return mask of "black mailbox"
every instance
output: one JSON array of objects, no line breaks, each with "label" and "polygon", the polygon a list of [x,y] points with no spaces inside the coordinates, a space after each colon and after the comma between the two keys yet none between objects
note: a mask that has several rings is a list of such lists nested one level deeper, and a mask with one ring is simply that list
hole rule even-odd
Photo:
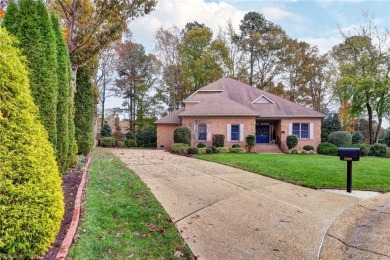
[{"label": "black mailbox", "polygon": [[338,156],[340,156],[340,160],[347,161],[358,161],[360,160],[361,150],[360,148],[339,148],[338,151]]}]

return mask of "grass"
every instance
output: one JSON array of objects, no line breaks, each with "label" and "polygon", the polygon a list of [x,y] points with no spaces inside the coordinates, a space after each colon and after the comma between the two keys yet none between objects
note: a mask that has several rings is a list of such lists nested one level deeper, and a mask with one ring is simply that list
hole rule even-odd
[{"label": "grass", "polygon": [[[217,154],[215,155],[198,155],[196,158],[219,163],[246,170],[277,179],[296,184],[312,188],[329,188],[344,189],[346,186],[346,171],[347,163],[341,160],[336,156],[312,155],[267,154]],[[353,162],[352,187],[354,189],[365,190],[390,191],[390,158],[362,157],[360,161]]]},{"label": "grass", "polygon": [[81,225],[77,234],[77,242],[70,249],[69,259],[194,259],[193,254],[182,239],[165,211],[146,186],[135,173],[128,169],[124,163],[104,149],[95,149],[92,155],[92,165],[88,175],[89,179],[86,189],[86,203],[84,207],[84,214],[81,220]]}]

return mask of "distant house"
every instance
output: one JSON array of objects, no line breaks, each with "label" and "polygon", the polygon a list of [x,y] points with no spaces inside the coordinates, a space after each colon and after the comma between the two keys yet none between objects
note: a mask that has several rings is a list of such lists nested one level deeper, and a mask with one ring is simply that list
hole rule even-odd
[{"label": "distant house", "polygon": [[[262,151],[262,147],[278,147],[284,152],[288,151],[286,140],[287,135],[295,134],[299,137],[298,149],[308,144],[316,147],[321,141],[321,120],[325,115],[275,95],[235,80],[227,78],[222,78],[198,90],[182,102],[185,105],[155,122],[157,126],[157,148],[169,149],[173,143],[173,133],[175,128],[179,126],[187,126],[191,129],[193,137],[193,145],[203,141],[208,146],[212,145],[212,134],[223,134],[225,138],[225,146],[229,146],[239,143],[241,147],[245,147],[245,137],[249,134],[256,134],[256,151]],[[263,149],[263,151],[272,151],[272,149]]]}]

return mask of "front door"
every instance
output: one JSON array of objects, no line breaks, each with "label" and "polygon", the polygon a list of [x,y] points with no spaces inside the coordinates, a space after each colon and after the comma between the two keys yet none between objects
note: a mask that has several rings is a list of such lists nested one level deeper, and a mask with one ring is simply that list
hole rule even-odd
[{"label": "front door", "polygon": [[256,128],[256,143],[269,143],[269,126],[267,125],[257,125]]}]

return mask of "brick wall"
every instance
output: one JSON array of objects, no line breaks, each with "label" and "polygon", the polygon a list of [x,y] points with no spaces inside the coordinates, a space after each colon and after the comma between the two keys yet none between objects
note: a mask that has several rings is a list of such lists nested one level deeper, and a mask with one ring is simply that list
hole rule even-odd
[{"label": "brick wall", "polygon": [[172,144],[174,143],[173,137],[174,129],[181,125],[174,125],[170,124],[160,125],[161,124],[157,125],[157,148],[160,149],[170,149]]},{"label": "brick wall", "polygon": [[[286,138],[289,134],[289,129],[290,123],[309,123],[307,124],[313,123],[314,134],[313,139],[299,139],[298,142],[297,149],[301,149],[306,145],[312,145],[316,151],[318,144],[322,143],[321,142],[321,119],[317,118],[295,118],[293,119],[282,119],[280,122],[280,126],[281,148],[283,152],[288,152],[288,148],[286,142]],[[277,133],[279,132],[278,130]]]},{"label": "brick wall", "polygon": [[[223,134],[225,137],[225,146],[229,147],[233,144],[239,144],[243,149],[245,146],[245,137],[249,134],[255,134],[255,129],[256,121],[255,117],[196,117],[198,118],[190,117],[182,117],[182,124],[190,127],[192,133],[194,134],[193,127],[197,124],[210,124],[210,133],[211,139],[213,134]],[[239,142],[240,141],[233,141],[227,142],[227,124],[244,124],[244,140]],[[212,140],[204,142],[208,146],[212,146]],[[192,145],[197,145],[198,141],[193,139]]]}]

